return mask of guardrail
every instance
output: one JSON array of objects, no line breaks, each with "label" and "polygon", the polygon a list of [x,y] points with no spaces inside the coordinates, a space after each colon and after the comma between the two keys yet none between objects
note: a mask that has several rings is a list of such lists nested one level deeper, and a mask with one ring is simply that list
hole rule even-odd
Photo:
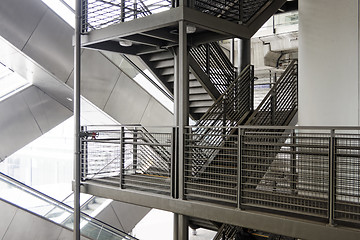
[{"label": "guardrail", "polygon": [[83,180],[95,180],[128,189],[145,190],[162,194],[170,195],[170,178],[172,166],[172,157],[171,159],[173,132],[172,128],[159,128],[150,132],[143,127],[134,125],[135,126],[91,126],[83,127],[82,150],[82,174]]},{"label": "guardrail", "polygon": [[[185,200],[189,201],[193,200],[213,203],[236,208],[269,211],[274,213],[314,219],[331,224],[360,224],[360,136],[358,127],[333,128],[329,127],[303,127],[242,126],[232,128],[232,134],[206,134],[206,129],[212,127],[203,127],[205,133],[201,137],[203,141],[198,141],[199,134],[191,131],[191,126],[185,134],[184,185]],[[143,145],[147,146],[145,162],[150,165],[133,164],[134,158],[130,158],[130,164],[125,160],[125,166],[122,170],[119,164],[115,172],[119,176],[116,181],[118,187],[175,196],[174,192],[180,180],[177,173],[173,168],[177,159],[175,151],[177,141],[176,128],[161,135],[166,137],[154,137],[158,143],[146,141],[140,143],[132,140],[122,145],[124,150],[127,144],[132,151],[125,155],[132,156],[136,147]],[[201,157],[206,157],[205,154],[216,155],[209,165],[200,173],[194,175],[195,163]],[[99,144],[103,142],[100,131],[97,139],[86,139],[88,153],[91,147],[90,143]],[[89,173],[83,180],[85,181],[104,178],[103,184],[110,184],[100,171],[98,177],[93,177]],[[224,143],[221,147],[212,144],[214,138],[222,138]],[[114,142],[110,139],[111,144],[121,145],[121,141]],[[132,128],[131,135],[140,133]],[[125,178],[136,176],[130,182]],[[88,158],[85,164],[90,165],[95,163],[90,163]],[[106,164],[102,163],[102,170]],[[125,133],[125,139],[129,139]],[[149,173],[154,170],[153,174]]]},{"label": "guardrail", "polygon": [[[111,25],[136,19],[168,10],[179,5],[178,0],[82,0],[82,32],[88,32],[92,30],[104,28]],[[214,0],[190,0],[188,3],[189,7],[201,12],[234,22],[239,23],[247,23],[251,22],[253,18],[268,6],[273,0],[232,0],[228,1]]]}]

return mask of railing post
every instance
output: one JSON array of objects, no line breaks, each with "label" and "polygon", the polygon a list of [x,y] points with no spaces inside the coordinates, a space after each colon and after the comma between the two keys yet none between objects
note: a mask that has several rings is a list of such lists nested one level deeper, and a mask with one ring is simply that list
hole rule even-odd
[{"label": "railing post", "polygon": [[271,125],[276,125],[276,88],[274,87],[271,92]]},{"label": "railing post", "polygon": [[254,109],[254,67],[252,64],[250,67],[250,79],[251,77],[250,82],[250,110],[253,111]]},{"label": "railing post", "polygon": [[206,51],[206,73],[210,78],[210,45],[208,44],[205,45]]},{"label": "railing post", "polygon": [[297,161],[296,146],[296,134],[295,129],[292,129],[291,136],[291,148],[292,156],[290,166],[290,171],[291,175],[290,180],[291,178],[290,187],[292,194],[296,194],[296,190],[297,184],[296,186],[297,176],[296,169]]},{"label": "railing post", "polygon": [[171,197],[176,198],[178,198],[178,194],[177,187],[178,183],[177,178],[178,174],[177,173],[178,169],[177,164],[177,158],[178,148],[177,150],[178,142],[178,128],[174,127],[172,128],[171,137],[171,174],[170,172],[171,180]]},{"label": "railing post", "polygon": [[242,148],[244,131],[245,130],[240,127],[238,129],[238,154],[237,159],[238,157],[237,166],[237,208],[240,209],[241,209],[242,197]]},{"label": "railing post", "polygon": [[329,225],[333,226],[334,224],[334,217],[335,197],[335,161],[336,157],[335,154],[336,142],[335,135],[335,131],[333,128],[331,131],[329,145],[329,188],[328,192],[329,198],[328,215]]},{"label": "railing post", "polygon": [[134,19],[137,19],[137,0],[134,0],[133,9],[134,7]]},{"label": "railing post", "polygon": [[123,125],[120,129],[120,162],[120,170],[119,168],[120,176],[119,174],[120,181],[119,183],[120,189],[123,189],[124,173],[124,155],[125,157],[124,150],[125,152],[124,145],[124,138],[125,134]]},{"label": "railing post", "polygon": [[138,153],[137,138],[138,138],[137,127],[134,127],[133,138],[133,167],[134,173],[136,173],[138,162]]},{"label": "railing post", "polygon": [[244,18],[243,4],[244,0],[239,0],[239,17],[238,15],[239,24],[242,24],[244,19],[243,16]]},{"label": "railing post", "polygon": [[87,23],[88,19],[88,0],[82,0],[81,13],[82,16],[81,21],[81,32],[84,33],[88,31],[88,21]]},{"label": "railing post", "polygon": [[86,140],[84,140],[85,137],[83,133],[87,131],[87,127],[85,126],[81,126],[81,130],[82,136],[80,136],[80,138],[81,144],[80,142],[81,150],[80,148],[81,156],[81,163],[80,167],[81,175],[81,181],[84,181],[87,175],[88,171],[88,161],[87,163],[88,155],[88,144]]},{"label": "railing post", "polygon": [[121,0],[120,15],[120,21],[123,22],[125,21],[125,0]]}]

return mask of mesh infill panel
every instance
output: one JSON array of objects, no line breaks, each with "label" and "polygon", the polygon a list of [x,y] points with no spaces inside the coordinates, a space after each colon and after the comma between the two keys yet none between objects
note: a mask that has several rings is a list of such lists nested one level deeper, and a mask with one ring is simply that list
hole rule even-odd
[{"label": "mesh infill panel", "polygon": [[84,32],[88,32],[95,29],[100,29],[118,23],[133,20],[142,17],[168,10],[171,8],[171,1],[163,0],[145,0],[141,1],[133,0],[88,0],[83,2],[83,12],[82,16],[83,20],[83,24],[82,28]]},{"label": "mesh infill panel", "polygon": [[[185,171],[185,194],[188,199],[199,199],[210,202],[235,205],[237,202],[237,168],[238,146],[237,135],[225,135],[220,132],[217,134],[207,135],[191,134],[187,134],[185,146],[186,148]],[[222,139],[220,145],[216,142],[208,141],[204,141],[203,138],[217,138]],[[201,169],[199,169],[199,161],[203,163],[207,162],[208,164],[201,165]]]},{"label": "mesh infill panel", "polygon": [[353,222],[360,223],[360,142],[359,135],[352,135],[342,135],[336,136],[335,149],[335,189],[335,219]]},{"label": "mesh infill panel", "polygon": [[262,207],[310,215],[326,217],[328,205],[328,173],[329,169],[328,165],[329,153],[329,139],[328,135],[312,133],[310,134],[292,133],[288,130],[264,130],[260,131],[248,130],[242,136],[243,143],[242,148],[242,163],[241,167],[242,183],[241,202],[242,206]]}]

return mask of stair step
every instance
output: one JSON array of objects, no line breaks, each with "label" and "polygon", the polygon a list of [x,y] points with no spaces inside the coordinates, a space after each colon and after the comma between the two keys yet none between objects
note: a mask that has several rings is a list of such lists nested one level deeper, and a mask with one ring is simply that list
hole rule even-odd
[{"label": "stair step", "polygon": [[190,102],[189,106],[192,107],[211,107],[213,105],[213,101],[193,101],[191,102]]},{"label": "stair step", "polygon": [[190,80],[189,83],[189,87],[202,87],[202,85],[196,80]]},{"label": "stair step", "polygon": [[195,88],[190,88],[189,90],[189,94],[207,94],[206,90],[204,88],[200,87],[193,87]]},{"label": "stair step", "polygon": [[207,94],[193,94],[189,95],[189,100],[192,101],[201,101],[212,100],[212,98]]},{"label": "stair step", "polygon": [[172,59],[175,57],[168,51],[164,51],[162,52],[155,53],[151,54],[147,54],[149,55],[147,56],[149,61],[153,62],[154,61],[158,61]]},{"label": "stair step", "polygon": [[167,76],[163,76],[164,80],[168,83],[174,83],[174,75],[165,75]]},{"label": "stair step", "polygon": [[198,113],[202,114],[206,112],[208,112],[206,111],[210,108],[206,107],[197,107],[193,109],[192,112],[194,113]]},{"label": "stair step", "polygon": [[174,61],[173,59],[169,59],[167,60],[163,60],[154,62],[153,65],[154,67],[159,69],[162,68],[174,67]]},{"label": "stair step", "polygon": [[174,73],[174,69],[173,67],[169,67],[167,68],[159,69],[159,73],[162,75],[173,75]]}]

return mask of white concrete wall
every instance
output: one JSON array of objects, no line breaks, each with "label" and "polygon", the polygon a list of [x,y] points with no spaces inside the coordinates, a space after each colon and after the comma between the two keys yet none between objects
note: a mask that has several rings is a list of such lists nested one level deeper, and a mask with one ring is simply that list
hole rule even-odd
[{"label": "white concrete wall", "polygon": [[323,125],[351,125],[349,126],[359,125],[359,21],[359,0],[301,0],[299,3],[299,70],[299,125]]}]

